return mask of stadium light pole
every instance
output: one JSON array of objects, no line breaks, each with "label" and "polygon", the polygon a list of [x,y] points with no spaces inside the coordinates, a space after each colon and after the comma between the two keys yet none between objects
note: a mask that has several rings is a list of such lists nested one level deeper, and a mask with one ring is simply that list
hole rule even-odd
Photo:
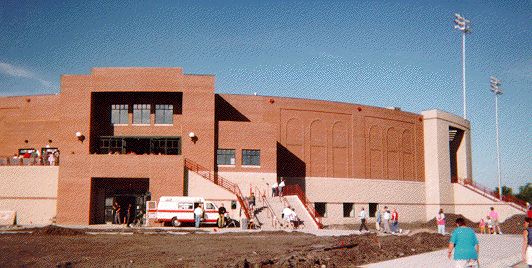
[{"label": "stadium light pole", "polygon": [[503,93],[502,89],[498,87],[501,85],[501,81],[496,78],[497,77],[491,76],[490,79],[490,84],[491,90],[495,95],[495,109],[496,131],[496,145],[497,161],[498,183],[499,195],[499,199],[502,200],[501,176],[500,165],[500,159],[499,138],[499,133],[498,112],[498,96],[503,94]]},{"label": "stadium light pole", "polygon": [[466,19],[456,12],[454,15],[455,17],[454,21],[455,25],[454,28],[460,30],[462,33],[462,76],[463,98],[463,115],[464,119],[467,119],[466,93],[465,67],[465,36],[466,34],[471,32],[470,25],[470,21]]}]

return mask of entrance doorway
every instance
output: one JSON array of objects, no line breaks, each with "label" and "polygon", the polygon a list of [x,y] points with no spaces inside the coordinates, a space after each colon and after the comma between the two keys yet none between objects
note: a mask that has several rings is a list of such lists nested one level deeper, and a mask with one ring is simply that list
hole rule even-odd
[{"label": "entrance doorway", "polygon": [[144,210],[145,203],[149,197],[149,179],[145,178],[92,178],[91,185],[91,201],[90,224],[94,224],[113,223],[114,216],[113,203],[117,203],[121,209],[119,216],[119,223],[124,223],[129,208],[130,206],[130,223],[137,213]]}]

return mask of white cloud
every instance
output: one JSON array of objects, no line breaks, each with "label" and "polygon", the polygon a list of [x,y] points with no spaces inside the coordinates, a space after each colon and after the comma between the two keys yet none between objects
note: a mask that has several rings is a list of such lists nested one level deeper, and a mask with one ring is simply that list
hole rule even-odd
[{"label": "white cloud", "polygon": [[48,89],[54,89],[55,87],[53,83],[49,81],[39,78],[36,74],[32,72],[5,62],[0,62],[0,74],[2,74],[13,77],[19,77],[34,80],[38,82]]}]

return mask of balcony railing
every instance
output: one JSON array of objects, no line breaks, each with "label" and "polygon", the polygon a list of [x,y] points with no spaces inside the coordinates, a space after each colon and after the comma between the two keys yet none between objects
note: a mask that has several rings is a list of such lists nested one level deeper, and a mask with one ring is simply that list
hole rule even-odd
[{"label": "balcony railing", "polygon": [[60,162],[59,156],[56,156],[54,161],[51,161],[48,159],[40,157],[31,157],[27,158],[15,156],[7,157],[9,156],[0,156],[0,166],[58,166]]}]

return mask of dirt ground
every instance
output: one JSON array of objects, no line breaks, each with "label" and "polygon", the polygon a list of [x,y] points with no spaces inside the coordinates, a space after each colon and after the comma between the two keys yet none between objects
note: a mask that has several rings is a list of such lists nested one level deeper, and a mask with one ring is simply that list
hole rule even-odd
[{"label": "dirt ground", "polygon": [[436,234],[420,233],[410,236],[378,236],[374,234],[345,236],[341,237],[320,237],[294,232],[266,232],[213,234],[193,232],[153,232],[148,229],[132,231],[127,229],[112,233],[108,230],[89,234],[84,230],[78,230],[49,226],[50,227],[31,229],[32,233],[0,234],[0,267],[99,267],[103,266],[126,267],[353,267],[364,264],[441,249],[447,245],[449,237]]}]

